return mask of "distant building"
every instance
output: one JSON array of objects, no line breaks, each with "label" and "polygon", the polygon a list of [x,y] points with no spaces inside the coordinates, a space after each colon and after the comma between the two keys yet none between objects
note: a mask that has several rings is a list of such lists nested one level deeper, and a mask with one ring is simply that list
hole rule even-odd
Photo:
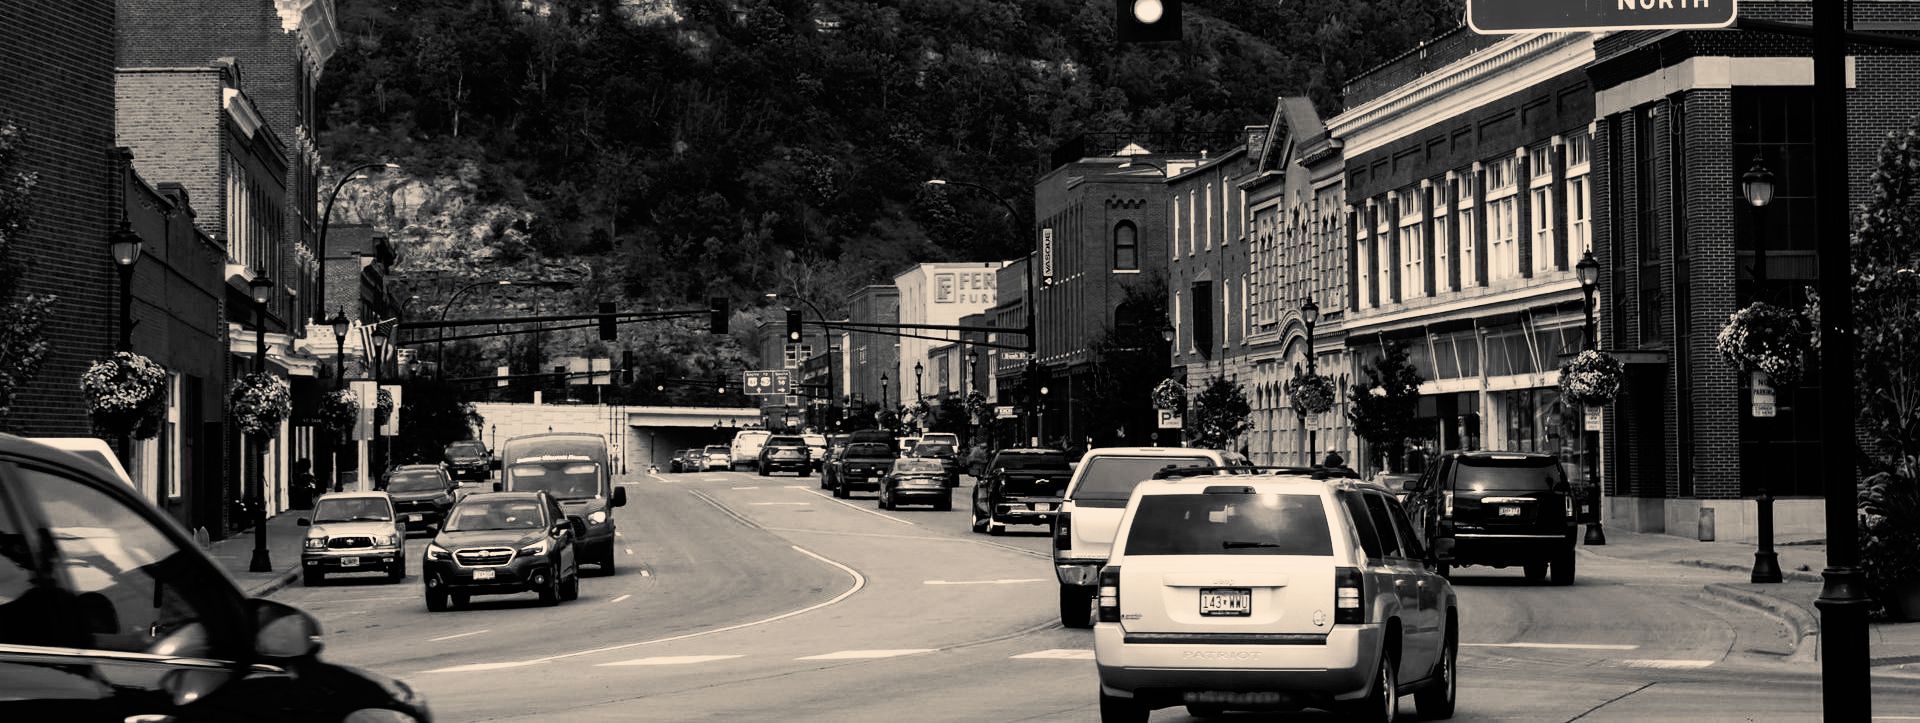
[{"label": "distant building", "polygon": [[[1006,262],[988,262],[919,263],[895,276],[894,286],[898,291],[900,324],[958,325],[962,317],[983,312],[997,304],[997,272]],[[932,398],[936,393],[938,377],[926,368],[930,360],[929,351],[938,341],[903,336],[896,339],[900,346],[897,379],[903,382],[898,389],[905,394],[897,398],[910,405],[916,392]],[[958,340],[958,333],[933,330],[920,331],[904,330],[908,333]],[[923,370],[917,378],[914,372],[916,363]]]},{"label": "distant building", "polygon": [[[898,376],[900,353],[899,338],[891,335],[866,332],[849,332],[845,342],[847,388],[854,409],[867,404],[896,407],[900,402],[900,380]],[[869,285],[850,293],[847,304],[851,322],[897,323],[899,319],[899,289],[890,285]],[[863,428],[874,421],[855,419],[855,428]]]}]

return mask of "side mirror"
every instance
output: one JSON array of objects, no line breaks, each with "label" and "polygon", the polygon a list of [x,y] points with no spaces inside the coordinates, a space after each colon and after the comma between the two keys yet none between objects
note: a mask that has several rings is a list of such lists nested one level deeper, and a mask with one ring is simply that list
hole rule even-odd
[{"label": "side mirror", "polygon": [[275,601],[255,598],[248,601],[255,621],[254,650],[260,657],[272,659],[291,659],[311,657],[321,650],[321,625],[315,618],[301,610]]},{"label": "side mirror", "polygon": [[576,538],[584,537],[587,533],[587,526],[583,518],[576,516],[568,516],[568,525]]},{"label": "side mirror", "polygon": [[1417,478],[1411,478],[1403,481],[1401,488],[1403,491],[1410,492],[1417,491],[1419,488],[1420,480]]},{"label": "side mirror", "polygon": [[616,486],[613,491],[611,502],[611,506],[618,507],[626,506],[627,501],[627,496],[624,487]]},{"label": "side mirror", "polygon": [[1454,559],[1455,540],[1450,537],[1437,537],[1431,541],[1431,548],[1429,552],[1431,559],[1436,562],[1447,562]]},{"label": "side mirror", "polygon": [[296,526],[305,527],[311,526],[312,522],[307,518],[302,517],[296,519]]}]

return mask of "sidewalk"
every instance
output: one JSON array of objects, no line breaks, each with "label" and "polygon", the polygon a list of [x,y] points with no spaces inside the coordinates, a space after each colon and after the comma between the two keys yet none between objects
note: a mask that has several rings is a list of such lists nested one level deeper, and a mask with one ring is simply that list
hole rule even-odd
[{"label": "sidewalk", "polygon": [[[1825,565],[1826,548],[1822,541],[1785,539],[1774,546],[1785,581],[1777,584],[1756,584],[1749,582],[1755,547],[1750,543],[1730,541],[1702,542],[1677,536],[1637,533],[1608,528],[1605,532],[1608,545],[1580,547],[1590,553],[1605,558],[1672,563],[1726,572],[1726,581],[1706,584],[1706,593],[1755,609],[1780,621],[1788,629],[1790,638],[1800,640],[1790,661],[1809,663],[1816,661],[1819,612],[1814,604],[1823,585],[1819,572]],[[1870,665],[1878,669],[1920,674],[1920,623],[1869,622]]]},{"label": "sidewalk", "polygon": [[252,597],[267,596],[295,581],[300,573],[301,550],[306,530],[296,525],[296,518],[310,516],[311,509],[293,509],[270,518],[266,521],[267,547],[274,571],[265,573],[248,572],[256,542],[254,531],[250,528],[225,539],[212,542],[208,552],[211,557],[226,569],[246,594]]}]

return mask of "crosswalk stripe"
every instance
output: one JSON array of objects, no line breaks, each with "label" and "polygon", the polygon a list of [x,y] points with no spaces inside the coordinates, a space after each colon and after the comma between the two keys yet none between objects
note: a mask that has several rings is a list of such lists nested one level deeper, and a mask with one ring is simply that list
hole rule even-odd
[{"label": "crosswalk stripe", "polygon": [[1037,659],[1060,660],[1094,660],[1094,651],[1090,649],[1050,649],[1009,656],[1012,659]]},{"label": "crosswalk stripe", "polygon": [[878,650],[847,650],[819,655],[796,658],[795,660],[838,660],[861,659],[874,659],[895,657],[933,652],[938,649],[894,649],[890,650],[880,649]]},{"label": "crosswalk stripe", "polygon": [[633,666],[685,665],[740,658],[742,655],[692,655],[688,656],[660,656],[640,658],[630,660],[599,664],[595,667]]}]

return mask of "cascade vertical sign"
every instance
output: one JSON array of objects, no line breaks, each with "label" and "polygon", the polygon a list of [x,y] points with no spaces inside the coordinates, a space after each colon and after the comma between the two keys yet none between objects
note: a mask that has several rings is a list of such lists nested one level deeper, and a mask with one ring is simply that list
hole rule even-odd
[{"label": "cascade vertical sign", "polygon": [[1732,25],[1737,15],[1735,0],[1467,0],[1467,21],[1473,31],[1482,34],[1511,34],[1529,32],[1723,28]]},{"label": "cascade vertical sign", "polygon": [[1040,257],[1041,279],[1044,284],[1051,284],[1055,276],[1054,255],[1054,234],[1052,228],[1042,228],[1041,232],[1040,245]]}]

